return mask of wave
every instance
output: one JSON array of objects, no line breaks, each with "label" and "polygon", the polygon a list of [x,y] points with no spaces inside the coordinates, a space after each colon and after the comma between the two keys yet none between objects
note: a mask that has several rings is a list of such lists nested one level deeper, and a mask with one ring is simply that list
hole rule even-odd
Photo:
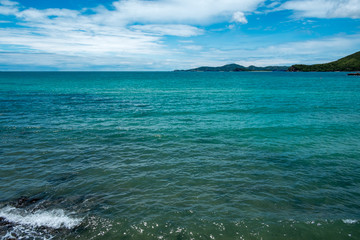
[{"label": "wave", "polygon": [[348,224],[354,224],[358,222],[358,220],[352,219],[343,219],[343,221],[342,219],[343,223]]},{"label": "wave", "polygon": [[20,209],[13,207],[8,206],[0,209],[0,218],[4,218],[6,221],[17,224],[26,225],[34,227],[46,227],[55,229],[64,228],[71,229],[77,226],[81,223],[82,219],[80,218],[74,218],[69,216],[61,209],[48,210],[48,211],[43,210],[39,210],[32,212],[22,209]]},{"label": "wave", "polygon": [[60,231],[67,231],[81,224],[82,220],[81,218],[76,218],[71,216],[61,209],[29,211],[23,208],[18,208],[10,206],[7,206],[0,209],[0,225],[3,226],[0,230],[1,240],[20,239],[51,239]]}]

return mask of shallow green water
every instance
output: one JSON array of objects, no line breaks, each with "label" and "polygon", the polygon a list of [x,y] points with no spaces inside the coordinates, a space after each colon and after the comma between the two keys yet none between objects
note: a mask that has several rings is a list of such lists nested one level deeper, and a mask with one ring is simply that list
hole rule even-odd
[{"label": "shallow green water", "polygon": [[92,73],[3,73],[0,77],[0,235],[4,240],[13,237],[29,239],[303,239],[360,239],[360,104],[360,78],[347,76],[343,73],[188,73],[184,72],[134,73],[102,72]]}]

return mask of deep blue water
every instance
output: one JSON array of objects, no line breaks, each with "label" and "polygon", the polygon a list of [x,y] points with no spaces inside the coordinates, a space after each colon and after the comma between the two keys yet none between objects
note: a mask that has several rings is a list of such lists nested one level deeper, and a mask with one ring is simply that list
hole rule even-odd
[{"label": "deep blue water", "polygon": [[360,78],[347,76],[343,73],[278,73],[252,72],[246,73],[130,72],[0,72],[0,238],[5,239],[17,238],[34,239],[280,239],[360,239]]}]

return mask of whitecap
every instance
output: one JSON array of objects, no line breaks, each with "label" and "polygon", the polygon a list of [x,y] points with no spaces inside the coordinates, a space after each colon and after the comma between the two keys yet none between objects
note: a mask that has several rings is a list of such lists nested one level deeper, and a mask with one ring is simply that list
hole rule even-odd
[{"label": "whitecap", "polygon": [[0,209],[0,217],[5,219],[9,222],[22,225],[26,225],[34,227],[46,227],[55,229],[64,228],[71,229],[77,226],[81,223],[82,219],[80,218],[74,218],[67,215],[62,209],[47,210],[39,210],[32,212],[22,209],[20,209],[13,207],[8,206]]},{"label": "whitecap", "polygon": [[350,219],[343,219],[342,221],[346,224],[354,224],[358,222],[358,220]]}]

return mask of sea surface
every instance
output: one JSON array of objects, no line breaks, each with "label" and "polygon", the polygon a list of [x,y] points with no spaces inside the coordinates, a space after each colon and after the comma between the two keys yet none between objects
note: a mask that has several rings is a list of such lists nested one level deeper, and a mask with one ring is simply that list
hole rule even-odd
[{"label": "sea surface", "polygon": [[346,73],[226,72],[201,73],[191,72],[0,72],[0,239],[176,239],[267,239],[272,240],[291,239],[360,239],[360,77],[347,77]]}]

